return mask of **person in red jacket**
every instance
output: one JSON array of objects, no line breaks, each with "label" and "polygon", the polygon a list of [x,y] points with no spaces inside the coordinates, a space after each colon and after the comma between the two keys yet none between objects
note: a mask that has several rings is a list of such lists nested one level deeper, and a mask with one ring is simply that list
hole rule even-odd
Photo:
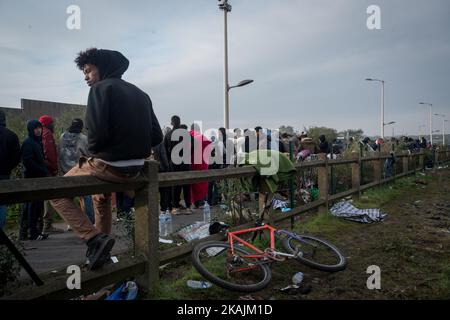
[{"label": "person in red jacket", "polygon": [[[44,153],[45,161],[49,174],[49,176],[58,176],[58,159],[57,148],[54,136],[55,121],[50,115],[44,115],[39,118],[39,122],[43,125],[42,137],[42,141]],[[44,209],[43,222],[43,233],[53,233],[62,231],[55,228],[52,226],[53,221],[52,217],[53,211],[49,202],[45,201]]]}]

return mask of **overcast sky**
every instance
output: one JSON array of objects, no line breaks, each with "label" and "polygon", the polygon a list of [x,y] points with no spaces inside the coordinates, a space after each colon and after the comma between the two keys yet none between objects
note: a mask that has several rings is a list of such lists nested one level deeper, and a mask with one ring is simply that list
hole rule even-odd
[{"label": "overcast sky", "polygon": [[[255,79],[254,83],[245,87],[232,89],[230,93],[230,126],[245,128],[258,125],[273,128],[283,125],[291,125],[298,129],[311,126],[326,126],[338,129],[361,128],[370,136],[380,132],[380,83],[363,81],[368,77],[385,79],[385,122],[396,121],[396,134],[418,134],[420,124],[428,125],[428,109],[417,103],[424,101],[434,103],[434,113],[445,113],[450,120],[450,0],[230,0],[234,10],[229,15],[229,62],[230,86],[244,79]],[[206,127],[220,127],[223,123],[223,13],[218,9],[216,0],[144,0],[140,1],[108,0],[42,0],[38,1],[0,0],[0,59],[2,66],[0,81],[0,107],[19,107],[21,98],[85,104],[89,89],[73,63],[76,53],[89,47],[119,50],[130,60],[130,68],[123,77],[149,93],[161,124],[168,124],[173,113],[180,115],[184,124],[201,119]],[[68,5],[78,5],[81,10],[81,30],[69,30],[66,26]],[[369,16],[366,11],[371,4],[381,7],[381,30],[368,30],[366,23]],[[440,128],[441,120],[434,116],[433,125]],[[386,127],[386,135],[391,135],[391,127]]]}]

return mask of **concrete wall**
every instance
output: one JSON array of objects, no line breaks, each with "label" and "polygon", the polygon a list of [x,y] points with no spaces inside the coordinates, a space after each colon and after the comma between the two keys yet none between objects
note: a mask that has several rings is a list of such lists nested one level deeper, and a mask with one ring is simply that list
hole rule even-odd
[{"label": "concrete wall", "polygon": [[42,101],[35,100],[21,99],[21,107],[23,111],[23,116],[27,119],[36,119],[43,115],[49,115],[55,118],[59,118],[63,113],[67,112],[71,112],[84,115],[87,106],[70,104],[56,102]]},{"label": "concrete wall", "polygon": [[0,107],[6,114],[10,116],[17,115],[21,117],[25,120],[33,119],[37,119],[43,115],[49,115],[55,118],[60,118],[63,114],[68,112],[79,115],[80,117],[84,117],[86,106],[82,105],[71,104],[55,102],[34,100],[25,99],[21,99],[21,108],[6,108]]}]

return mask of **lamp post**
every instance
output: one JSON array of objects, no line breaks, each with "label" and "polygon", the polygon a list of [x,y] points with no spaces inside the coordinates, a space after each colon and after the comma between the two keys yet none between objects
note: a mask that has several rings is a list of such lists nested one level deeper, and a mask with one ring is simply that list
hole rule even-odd
[{"label": "lamp post", "polygon": [[384,80],[368,78],[367,77],[366,81],[376,81],[381,83],[381,138],[384,139],[384,85],[385,81]]},{"label": "lamp post", "polygon": [[429,112],[429,124],[430,140],[431,146],[433,145],[433,141],[432,128],[432,105],[431,103],[421,102],[418,104],[424,105],[428,105],[430,107]]},{"label": "lamp post", "polygon": [[442,143],[444,147],[445,145],[445,124],[446,120],[445,119],[445,115],[441,114],[435,114],[433,115],[438,116],[442,118],[442,127],[443,125],[442,134],[443,138]]},{"label": "lamp post", "polygon": [[228,0],[218,0],[219,4],[218,5],[220,10],[224,11],[224,125],[225,129],[229,129],[229,90],[236,87],[241,87],[253,82],[253,80],[246,80],[242,81],[237,85],[233,86],[229,86],[228,71],[228,48],[227,15],[232,10],[232,6],[228,2]]}]

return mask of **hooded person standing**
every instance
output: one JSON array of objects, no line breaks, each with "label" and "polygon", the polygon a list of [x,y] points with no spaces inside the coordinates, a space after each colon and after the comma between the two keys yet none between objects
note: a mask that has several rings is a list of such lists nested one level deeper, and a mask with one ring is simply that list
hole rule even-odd
[{"label": "hooded person standing", "polygon": [[[0,109],[0,180],[6,180],[10,178],[11,172],[20,162],[20,146],[18,137],[15,133],[10,130],[6,128],[6,117],[4,112]],[[3,229],[6,223],[7,206],[0,205],[0,229]]]},{"label": "hooded person standing", "polygon": [[330,147],[328,141],[326,141],[326,139],[325,135],[320,135],[319,140],[319,147],[320,153],[323,153],[328,154],[330,151]]},{"label": "hooded person standing", "polygon": [[[21,147],[22,161],[25,168],[24,175],[25,178],[42,178],[50,175],[45,160],[41,138],[42,134],[42,124],[36,120],[30,120],[27,124],[28,136],[23,143]],[[41,240],[46,239],[49,235],[41,233],[38,227],[38,220],[40,216],[42,216],[44,205],[43,201],[34,201],[25,204],[21,219],[21,223],[20,238],[23,240]],[[29,234],[27,234],[26,225],[27,221],[28,223]]]},{"label": "hooded person standing", "polygon": [[[44,115],[39,118],[39,121],[42,125],[42,142],[44,154],[45,162],[47,166],[50,176],[58,176],[58,157],[57,148],[54,136],[54,130],[55,126],[54,119],[48,115]],[[53,227],[53,220],[52,215],[54,211],[51,207],[49,201],[44,201],[43,228],[43,233],[51,233],[60,232],[62,231]]]},{"label": "hooded person standing", "polygon": [[[86,156],[88,153],[88,139],[82,132],[84,125],[83,121],[77,118],[73,120],[68,130],[61,135],[59,146],[59,164],[63,174],[65,174],[76,166],[81,156]],[[95,223],[95,219],[91,196],[80,197],[80,204],[86,213],[92,223]]]},{"label": "hooded person standing", "polygon": [[74,119],[71,124],[67,131],[62,134],[60,138],[59,149],[59,164],[61,169],[64,174],[71,170],[78,162],[81,156],[86,156],[88,153],[88,141],[87,136],[82,133],[84,126],[84,122],[80,119]]},{"label": "hooded person standing", "polygon": [[[75,61],[78,68],[83,71],[87,83],[90,87],[85,120],[88,136],[88,150],[91,158],[81,157],[77,165],[64,175],[68,177],[90,175],[109,182],[129,182],[139,177],[144,166],[145,159],[151,155],[152,148],[162,142],[162,132],[158,121],[154,113],[150,97],[143,91],[131,83],[122,80],[122,76],[128,68],[130,61],[119,52],[101,49],[92,48],[79,53]],[[88,266],[90,270],[101,268],[109,259],[111,250],[114,245],[115,241],[111,234],[112,226],[111,193],[92,196],[95,214],[95,227],[73,199],[65,198],[51,201],[52,205],[78,236],[87,242],[87,250]]]},{"label": "hooded person standing", "polygon": [[47,115],[44,115],[39,118],[39,121],[42,125],[42,142],[44,153],[45,160],[50,176],[58,176],[58,157],[57,148],[54,136],[54,131],[55,125],[54,121],[52,117]]}]

